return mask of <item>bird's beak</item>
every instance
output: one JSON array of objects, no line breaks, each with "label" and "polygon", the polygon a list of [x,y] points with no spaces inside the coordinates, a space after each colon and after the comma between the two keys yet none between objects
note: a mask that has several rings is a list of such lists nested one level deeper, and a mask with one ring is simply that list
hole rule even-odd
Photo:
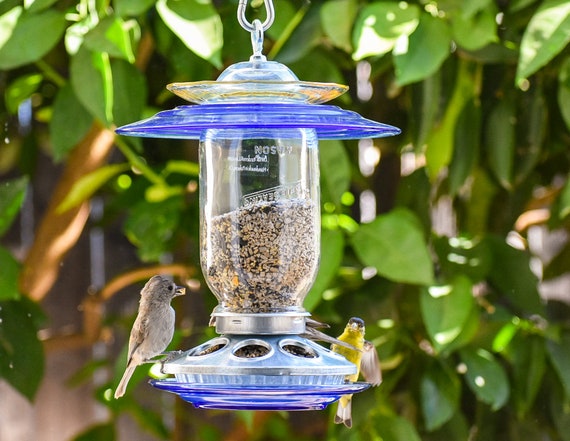
[{"label": "bird's beak", "polygon": [[175,292],[175,296],[177,296],[184,295],[186,291],[186,288],[181,286],[176,286]]}]

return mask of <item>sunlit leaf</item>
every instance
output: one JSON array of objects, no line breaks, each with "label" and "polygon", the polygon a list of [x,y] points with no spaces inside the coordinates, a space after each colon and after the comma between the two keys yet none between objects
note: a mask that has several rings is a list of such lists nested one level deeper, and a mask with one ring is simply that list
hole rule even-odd
[{"label": "sunlit leaf", "polygon": [[351,37],[354,19],[358,10],[358,5],[357,0],[332,0],[324,3],[321,9],[321,22],[325,33],[331,40],[333,44],[347,52],[351,52],[352,48]]},{"label": "sunlit leaf", "polygon": [[461,360],[464,364],[466,369],[465,376],[468,385],[477,397],[483,402],[490,405],[493,410],[497,410],[504,406],[508,399],[510,390],[508,378],[505,371],[502,366],[490,352],[480,349],[465,348],[460,350],[460,354]]},{"label": "sunlit leaf", "polygon": [[16,114],[21,103],[30,97],[37,90],[43,79],[43,75],[39,74],[29,74],[21,77],[12,82],[7,88],[5,94],[5,101],[7,109],[11,114]]},{"label": "sunlit leaf", "polygon": [[[0,47],[0,69],[10,69],[39,60],[57,44],[65,29],[65,21],[64,14],[54,9],[48,9],[36,14],[32,14],[25,11],[19,16],[16,24],[10,34],[8,39]],[[2,35],[0,30],[0,43],[6,37]]]},{"label": "sunlit leaf", "polygon": [[87,200],[100,188],[111,179],[115,176],[129,169],[129,164],[113,164],[103,166],[86,175],[82,176],[72,188],[70,192],[61,203],[58,208],[58,212],[64,212],[82,203]]},{"label": "sunlit leaf", "polygon": [[405,2],[375,2],[367,5],[361,10],[354,24],[353,39],[354,52],[353,59],[358,60],[371,56],[382,55],[392,51],[398,39],[404,39],[418,28],[420,12],[418,7]]},{"label": "sunlit leaf", "polygon": [[50,133],[53,152],[56,161],[62,160],[76,144],[84,137],[91,126],[93,121],[93,117],[78,100],[70,84],[67,84],[59,90],[54,103],[52,118],[50,121]]},{"label": "sunlit leaf", "polygon": [[353,249],[363,264],[376,268],[379,274],[390,280],[415,284],[430,284],[433,280],[433,273],[432,262],[428,252],[420,225],[412,212],[399,208],[387,214],[381,215],[370,223],[362,225],[352,237],[351,242]]},{"label": "sunlit leaf", "polygon": [[517,68],[516,79],[516,83],[520,86],[523,81],[542,67],[555,57],[570,41],[570,3],[566,0],[546,0],[540,6],[531,19],[523,35],[520,50],[520,56]]},{"label": "sunlit leaf", "polygon": [[28,184],[28,178],[24,176],[24,177],[6,181],[0,183],[0,236],[4,234],[11,225],[14,219],[18,213],[23,202]]},{"label": "sunlit leaf", "polygon": [[407,37],[399,38],[397,43],[393,50],[396,79],[397,83],[402,86],[422,80],[434,74],[450,54],[451,42],[451,32],[449,26],[445,21],[422,12],[417,28]]},{"label": "sunlit leaf", "polygon": [[27,11],[32,12],[38,12],[51,6],[52,5],[58,1],[56,0],[24,0],[24,7]]},{"label": "sunlit leaf", "polygon": [[159,0],[156,4],[156,8],[165,24],[180,38],[189,49],[202,58],[210,62],[216,67],[221,68],[221,50],[223,43],[222,21],[210,2],[203,2],[196,0],[182,1],[164,0]]},{"label": "sunlit leaf", "polygon": [[474,301],[472,291],[472,283],[465,276],[457,276],[451,284],[446,285],[432,286],[423,290],[420,299],[420,304],[422,316],[429,336],[433,344],[437,351],[442,351],[454,341],[461,333],[467,323],[469,317],[474,306]]},{"label": "sunlit leaf", "polygon": [[474,99],[475,92],[479,79],[477,74],[478,70],[473,64],[466,61],[460,61],[457,69],[455,85],[453,92],[441,121],[434,128],[427,140],[426,158],[428,174],[432,180],[436,178],[442,169],[449,164],[453,156],[454,143],[457,133],[457,122],[462,112],[467,104]]},{"label": "sunlit leaf", "polygon": [[498,41],[496,17],[497,12],[495,8],[491,6],[480,10],[477,14],[469,16],[459,15],[452,18],[452,26],[454,39],[459,46],[468,50],[478,50],[490,43]]},{"label": "sunlit leaf", "polygon": [[458,407],[460,394],[460,383],[456,375],[450,370],[439,365],[432,364],[423,374],[420,381],[421,407],[427,430],[431,431],[440,427],[452,418]]},{"label": "sunlit leaf", "polygon": [[118,17],[110,16],[100,21],[97,26],[92,29],[85,35],[84,42],[85,46],[93,51],[100,52],[106,52],[111,56],[123,58],[133,64],[135,57],[132,42],[131,34],[132,22],[128,23]]},{"label": "sunlit leaf", "polygon": [[457,236],[452,238],[444,237],[434,238],[433,242],[434,248],[438,256],[438,262],[441,267],[443,273],[451,277],[462,275],[468,276],[474,282],[478,282],[484,280],[488,274],[493,261],[490,249],[488,243],[480,238],[476,237]]}]

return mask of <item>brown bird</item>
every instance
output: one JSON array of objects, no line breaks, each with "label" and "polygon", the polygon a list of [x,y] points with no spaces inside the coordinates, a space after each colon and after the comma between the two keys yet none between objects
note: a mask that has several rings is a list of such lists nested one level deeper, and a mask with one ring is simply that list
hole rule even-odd
[{"label": "brown bird", "polygon": [[185,294],[185,288],[177,285],[164,277],[156,275],[149,280],[141,291],[138,314],[130,334],[127,363],[126,369],[116,389],[114,397],[118,398],[124,395],[128,383],[137,365],[153,361],[152,358],[164,354],[165,349],[170,343],[174,334],[175,312],[170,303],[173,298]]}]

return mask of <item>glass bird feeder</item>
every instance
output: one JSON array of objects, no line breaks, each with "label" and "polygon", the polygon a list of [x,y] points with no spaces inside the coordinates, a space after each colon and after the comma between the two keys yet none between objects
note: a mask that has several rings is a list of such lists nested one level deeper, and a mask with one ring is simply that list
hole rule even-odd
[{"label": "glass bird feeder", "polygon": [[117,129],[117,133],[128,136],[200,139],[200,218],[201,264],[206,281],[219,302],[211,316],[219,336],[164,363],[163,371],[175,378],[151,382],[155,387],[176,393],[199,408],[267,410],[299,410],[322,409],[342,396],[359,392],[369,387],[368,383],[345,383],[345,376],[356,373],[356,365],[305,337],[307,314],[303,307],[303,301],[316,276],[320,255],[320,223],[318,139],[352,139],[393,136],[401,132],[398,128],[365,119],[356,113],[329,105],[317,105],[343,94],[348,88],[339,84],[302,82],[283,64],[267,60],[262,54],[263,34],[273,20],[272,1],[265,0],[267,19],[263,25],[258,19],[250,23],[244,18],[245,0],[239,0],[238,18],[243,27],[251,32],[253,53],[249,61],[231,65],[214,81],[169,84],[168,90],[197,105],[181,106]]}]

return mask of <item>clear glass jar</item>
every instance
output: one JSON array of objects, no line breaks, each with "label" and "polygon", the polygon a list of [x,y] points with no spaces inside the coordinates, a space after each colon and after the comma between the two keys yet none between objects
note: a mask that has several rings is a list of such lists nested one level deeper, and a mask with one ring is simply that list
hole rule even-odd
[{"label": "clear glass jar", "polygon": [[223,313],[260,313],[303,312],[302,302],[313,283],[317,272],[320,252],[320,223],[318,141],[314,129],[274,129],[252,128],[248,129],[210,129],[205,131],[200,141],[201,264],[206,281],[220,303],[214,312]]}]

